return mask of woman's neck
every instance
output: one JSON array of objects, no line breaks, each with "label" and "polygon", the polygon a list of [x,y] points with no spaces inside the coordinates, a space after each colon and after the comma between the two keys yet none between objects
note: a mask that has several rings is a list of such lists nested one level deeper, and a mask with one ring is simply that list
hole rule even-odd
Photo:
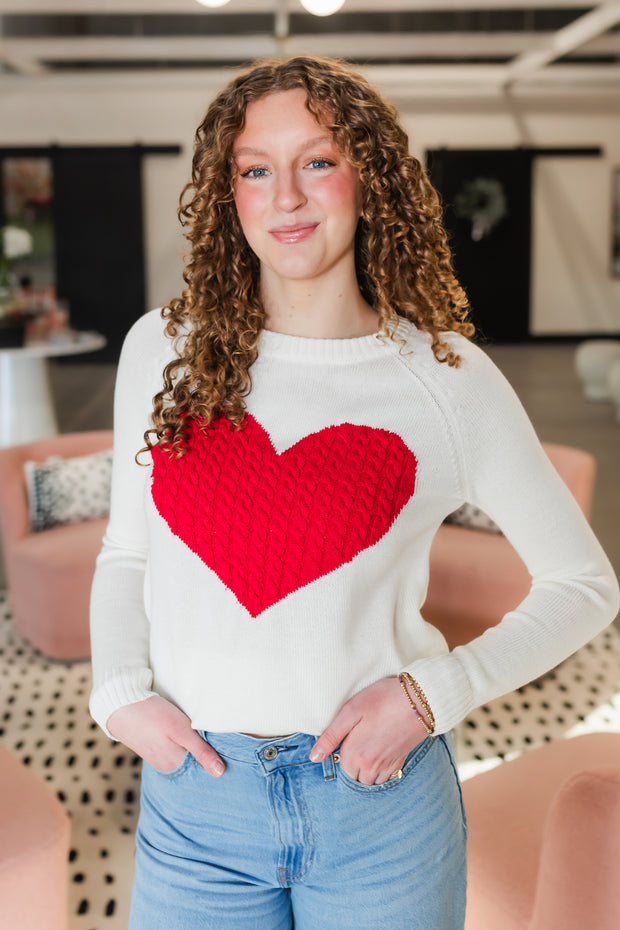
[{"label": "woman's neck", "polygon": [[328,339],[353,338],[372,334],[378,331],[378,315],[362,296],[357,286],[334,287],[320,281],[288,281],[262,288],[262,298],[266,313],[265,328],[286,335]]}]

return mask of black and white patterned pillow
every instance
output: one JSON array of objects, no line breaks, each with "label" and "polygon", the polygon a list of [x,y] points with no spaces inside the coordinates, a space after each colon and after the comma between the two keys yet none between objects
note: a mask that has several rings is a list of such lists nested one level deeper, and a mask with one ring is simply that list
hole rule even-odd
[{"label": "black and white patterned pillow", "polygon": [[34,533],[61,525],[104,517],[109,514],[109,507],[112,453],[110,449],[87,455],[70,458],[51,457],[44,463],[28,461],[24,465],[29,501],[31,528]]},{"label": "black and white patterned pillow", "polygon": [[445,518],[444,523],[497,534],[502,535],[501,529],[488,515],[478,508],[471,504],[466,503]]}]

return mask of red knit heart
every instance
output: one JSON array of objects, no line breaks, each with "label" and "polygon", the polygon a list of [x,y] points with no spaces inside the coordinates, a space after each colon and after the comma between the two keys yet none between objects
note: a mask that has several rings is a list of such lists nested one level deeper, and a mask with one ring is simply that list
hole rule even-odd
[{"label": "red knit heart", "polygon": [[243,429],[235,432],[224,417],[213,422],[204,432],[196,420],[190,426],[189,448],[179,460],[158,448],[153,449],[153,500],[158,511],[173,532],[212,569],[253,617],[294,591],[333,571],[381,539],[415,491],[416,459],[398,435],[389,431],[346,423],[311,433],[281,453],[276,452],[265,429],[249,414]]}]

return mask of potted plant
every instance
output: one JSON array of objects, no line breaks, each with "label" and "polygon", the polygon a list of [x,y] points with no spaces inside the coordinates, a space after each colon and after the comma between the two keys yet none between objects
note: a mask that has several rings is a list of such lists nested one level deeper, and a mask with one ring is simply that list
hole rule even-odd
[{"label": "potted plant", "polygon": [[24,344],[27,319],[19,311],[15,304],[15,281],[13,269],[13,261],[28,254],[32,251],[32,237],[28,231],[14,226],[0,227],[0,348],[18,347]]}]

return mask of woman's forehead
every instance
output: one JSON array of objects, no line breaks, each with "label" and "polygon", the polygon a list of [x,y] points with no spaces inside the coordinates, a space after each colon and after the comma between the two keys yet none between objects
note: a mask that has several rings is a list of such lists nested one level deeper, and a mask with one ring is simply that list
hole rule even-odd
[{"label": "woman's forehead", "polygon": [[279,143],[297,142],[307,144],[332,144],[335,140],[329,129],[322,125],[306,106],[307,96],[305,90],[299,89],[272,92],[250,103],[247,107],[244,126],[236,138],[233,148],[235,154],[254,154],[258,148],[273,147],[276,136]]}]

